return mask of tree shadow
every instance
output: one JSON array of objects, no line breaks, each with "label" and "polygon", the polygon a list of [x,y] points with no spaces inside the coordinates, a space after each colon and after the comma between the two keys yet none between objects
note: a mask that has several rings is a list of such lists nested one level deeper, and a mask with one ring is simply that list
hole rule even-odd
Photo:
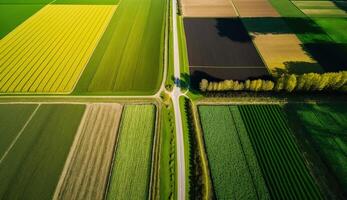
[{"label": "tree shadow", "polygon": [[[345,130],[346,124],[336,118],[340,115],[346,115],[347,111],[346,109],[339,109],[344,108],[345,104],[337,104],[333,106],[329,104],[318,104],[321,109],[317,109],[313,104],[301,104],[293,103],[284,105],[284,109],[287,114],[290,123],[295,129],[299,136],[309,143],[308,147],[314,149],[309,151],[319,155],[314,155],[324,164],[318,167],[319,173],[323,173],[324,179],[329,180],[328,185],[334,193],[334,195],[338,195],[341,199],[345,199],[347,196],[346,181],[343,183],[341,174],[337,174],[336,171],[337,167],[343,168],[345,166],[335,166],[336,162],[342,159],[347,160],[347,154],[339,145],[334,142],[337,137],[347,145],[347,133]],[[316,117],[308,117],[311,115],[307,114],[303,118],[303,113],[310,113]]]},{"label": "tree shadow", "polygon": [[347,69],[347,44],[336,43],[328,42],[317,42],[313,43],[308,43],[302,44],[303,49],[310,54],[312,58],[316,60],[324,69],[327,72],[336,72]]},{"label": "tree shadow", "polygon": [[227,37],[229,39],[233,41],[242,42],[251,42],[252,40],[251,36],[249,35],[242,22],[239,18],[217,18],[216,28],[218,29],[218,32],[219,36],[223,37]]},{"label": "tree shadow", "polygon": [[285,67],[283,68],[276,68],[272,70],[272,74],[277,77],[281,76],[283,74],[301,74],[313,72],[322,73],[324,72],[321,67],[318,63],[313,63],[301,61],[289,61],[284,63]]},{"label": "tree shadow", "polygon": [[308,18],[286,17],[260,17],[258,18],[242,18],[242,22],[246,25],[248,31],[260,34],[325,34],[324,30],[312,20]]}]

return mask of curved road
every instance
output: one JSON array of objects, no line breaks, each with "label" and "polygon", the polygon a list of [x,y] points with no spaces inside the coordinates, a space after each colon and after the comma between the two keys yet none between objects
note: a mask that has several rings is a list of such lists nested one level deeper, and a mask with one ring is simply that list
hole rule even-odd
[{"label": "curved road", "polygon": [[180,200],[185,200],[185,168],[184,147],[183,132],[181,114],[179,104],[179,98],[182,94],[180,87],[180,72],[179,49],[178,45],[177,22],[177,4],[176,0],[172,0],[172,7],[173,29],[173,39],[174,61],[174,67],[175,85],[171,93],[171,98],[172,98],[175,115],[176,133],[176,137],[177,159],[177,166],[178,172],[177,170],[178,179],[177,188],[178,186],[177,199]]}]

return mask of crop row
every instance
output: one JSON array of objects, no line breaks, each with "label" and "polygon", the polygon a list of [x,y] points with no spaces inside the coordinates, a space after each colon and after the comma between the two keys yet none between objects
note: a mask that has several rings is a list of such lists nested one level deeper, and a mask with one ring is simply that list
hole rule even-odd
[{"label": "crop row", "polygon": [[89,60],[112,15],[115,10],[115,6],[111,6],[63,5],[47,5],[36,14],[30,18],[1,40],[0,44],[0,92],[58,92],[62,93],[71,92]]},{"label": "crop row", "polygon": [[254,148],[271,196],[274,199],[322,199],[320,192],[309,172],[292,134],[287,124],[284,114],[279,106],[267,105],[257,105],[255,106],[244,105],[239,106],[241,114]]}]

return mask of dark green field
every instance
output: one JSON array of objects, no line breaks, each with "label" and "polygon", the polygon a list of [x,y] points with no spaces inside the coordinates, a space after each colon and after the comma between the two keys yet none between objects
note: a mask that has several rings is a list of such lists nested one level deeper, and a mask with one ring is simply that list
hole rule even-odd
[{"label": "dark green field", "polygon": [[6,4],[0,4],[0,39],[4,37],[15,28],[23,22],[29,17],[36,13],[39,10],[44,6],[44,4],[26,5]]},{"label": "dark green field", "polygon": [[[38,109],[36,105],[12,105],[8,107],[3,104],[0,108],[1,116],[0,114],[1,130],[8,131],[8,134],[0,134],[1,147],[0,174],[0,199],[51,199],[57,184],[76,132],[85,108],[83,105],[40,105]],[[9,117],[7,113],[11,113]]]},{"label": "dark green field", "polygon": [[280,106],[276,105],[242,105],[238,106],[199,106],[202,126],[204,133],[206,149],[212,176],[213,183],[217,198],[228,199],[236,196],[237,200],[246,198],[251,199],[262,198],[283,199],[321,199],[323,198],[315,182],[306,166],[300,151],[289,128],[284,114]]},{"label": "dark green field", "polygon": [[316,152],[320,155],[322,160],[333,173],[344,189],[345,193],[347,193],[347,133],[347,104],[343,103],[331,103],[329,104],[289,104],[285,107],[291,115],[299,120],[302,126],[298,132],[304,132],[315,152]]}]

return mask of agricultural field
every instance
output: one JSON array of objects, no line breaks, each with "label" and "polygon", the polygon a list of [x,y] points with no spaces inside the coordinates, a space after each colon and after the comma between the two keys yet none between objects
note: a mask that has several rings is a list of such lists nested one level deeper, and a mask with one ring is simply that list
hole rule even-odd
[{"label": "agricultural field", "polygon": [[85,109],[85,105],[73,105],[67,104],[63,105],[57,104],[2,104],[0,107],[1,116],[0,114],[1,132],[0,139],[1,143],[0,174],[1,183],[0,188],[0,199],[48,199],[52,197],[62,171],[76,132]]},{"label": "agricultural field", "polygon": [[242,80],[251,77],[267,76],[268,72],[262,60],[252,42],[251,38],[248,34],[241,21],[237,19],[217,18],[184,18],[184,27],[186,36],[190,74],[194,80],[199,80],[203,78],[222,80],[227,79],[238,79]]},{"label": "agricultural field", "polygon": [[236,11],[233,6],[231,2],[227,0],[182,0],[181,3],[184,18],[185,17],[234,17],[238,16]]},{"label": "agricultural field", "polygon": [[64,5],[47,5],[32,17],[24,22],[0,41],[0,92],[5,93],[71,93],[93,52],[108,23],[116,9],[116,6]]},{"label": "agricultural field", "polygon": [[38,11],[45,5],[41,4],[36,4],[32,5],[28,4],[23,5],[5,4],[0,3],[0,25],[1,23],[0,30],[0,40],[4,37],[14,29],[28,18],[33,15]]},{"label": "agricultural field", "polygon": [[152,153],[155,128],[156,114],[156,108],[152,105],[127,105],[124,109],[121,122],[118,139],[116,147],[109,186],[108,188],[107,199],[147,199],[149,196],[151,173]]},{"label": "agricultural field", "polygon": [[118,128],[122,110],[122,106],[119,104],[90,104],[92,105],[87,105],[85,113],[77,133],[76,134],[76,138],[72,146],[58,185],[55,192],[54,199],[104,199],[106,189],[117,136]]},{"label": "agricultural field", "polygon": [[[237,106],[200,106],[199,109],[201,124],[204,134],[207,154],[211,171],[214,188],[218,198],[229,197],[223,195],[235,195],[239,193],[246,195],[268,195],[274,199],[291,199],[295,198],[302,199],[322,199],[323,197],[319,189],[309,171],[301,154],[288,125],[284,114],[280,106],[276,105],[241,105]],[[228,194],[227,192],[231,192],[230,186],[234,182],[237,187],[234,192]],[[243,194],[244,188],[248,188]],[[225,183],[226,179],[231,182]],[[219,148],[221,144],[224,148]],[[252,176],[252,172],[257,174]],[[248,167],[252,166],[253,170]]]},{"label": "agricultural field", "polygon": [[200,106],[199,109],[203,131],[204,131],[204,139],[210,167],[216,195],[217,199],[230,199],[234,198],[239,199],[269,199],[269,194],[267,190],[265,182],[250,141],[247,135],[247,131],[242,121],[241,116],[236,106]]},{"label": "agricultural field", "polygon": [[109,94],[113,93],[120,94],[150,94],[155,93],[161,83],[163,70],[164,31],[166,0],[122,0],[119,5],[115,14],[94,53],[76,88],[76,93],[97,93]]},{"label": "agricultural field", "polygon": [[279,17],[278,13],[267,0],[246,0],[248,1],[240,0],[232,0],[233,3],[240,17],[243,18],[263,17]]},{"label": "agricultural field", "polygon": [[347,111],[346,103],[333,103],[311,104],[286,104],[285,109],[289,115],[293,116],[300,125],[297,129],[297,132],[304,136],[308,141],[313,150],[319,154],[320,158],[334,177],[344,189],[345,194],[347,194],[346,187],[347,189],[347,156],[347,139],[346,141],[347,133],[346,134],[347,126]]}]

